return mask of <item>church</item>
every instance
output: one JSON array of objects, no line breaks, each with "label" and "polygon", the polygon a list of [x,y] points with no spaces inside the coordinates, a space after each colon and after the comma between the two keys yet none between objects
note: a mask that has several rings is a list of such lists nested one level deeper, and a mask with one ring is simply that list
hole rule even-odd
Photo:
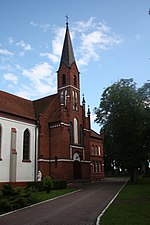
[{"label": "church", "polygon": [[66,29],[60,63],[57,73],[57,93],[33,101],[22,98],[0,90],[0,176],[0,182],[20,182],[37,181],[38,171],[42,173],[42,178],[48,175],[57,180],[65,180],[69,182],[75,180],[88,180],[92,181],[104,178],[103,145],[103,137],[91,129],[90,109],[86,110],[86,103],[84,97],[82,98],[82,102],[80,102],[80,73],[77,66],[72,45],[68,24],[68,21],[66,24]]}]

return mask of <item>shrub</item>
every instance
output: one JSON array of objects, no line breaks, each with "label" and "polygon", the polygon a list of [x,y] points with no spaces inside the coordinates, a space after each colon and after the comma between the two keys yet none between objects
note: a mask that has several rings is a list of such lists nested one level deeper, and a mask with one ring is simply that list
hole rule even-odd
[{"label": "shrub", "polygon": [[1,190],[4,196],[10,196],[14,195],[14,191],[13,187],[9,184],[4,184]]},{"label": "shrub", "polygon": [[54,180],[53,182],[55,191],[57,189],[62,189],[67,188],[67,182],[64,180]]},{"label": "shrub", "polygon": [[48,193],[50,193],[50,190],[53,189],[53,182],[51,177],[50,176],[46,176],[43,180],[43,186],[44,190]]},{"label": "shrub", "polygon": [[35,181],[33,182],[28,182],[27,184],[27,188],[32,188],[33,192],[34,190],[39,191],[43,191],[43,182],[41,181]]},{"label": "shrub", "polygon": [[0,204],[0,213],[4,213],[8,212],[12,210],[12,206],[10,202],[6,199],[1,199]]}]

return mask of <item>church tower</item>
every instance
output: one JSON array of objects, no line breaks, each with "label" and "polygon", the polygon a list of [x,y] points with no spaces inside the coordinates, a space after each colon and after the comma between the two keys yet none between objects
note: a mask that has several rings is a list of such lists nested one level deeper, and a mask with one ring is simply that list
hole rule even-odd
[{"label": "church tower", "polygon": [[68,22],[66,24],[66,30],[64,42],[63,47],[58,74],[57,78],[58,82],[58,94],[60,98],[61,105],[62,105],[70,111],[70,110],[77,111],[79,110],[80,100],[80,87],[79,72],[76,63],[75,59],[72,45],[69,31]]}]

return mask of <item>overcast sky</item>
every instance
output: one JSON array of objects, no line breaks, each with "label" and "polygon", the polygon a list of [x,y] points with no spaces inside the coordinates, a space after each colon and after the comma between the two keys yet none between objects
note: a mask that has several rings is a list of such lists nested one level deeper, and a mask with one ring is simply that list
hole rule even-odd
[{"label": "overcast sky", "polygon": [[[101,95],[105,88],[122,78],[133,78],[137,85],[141,86],[150,79],[150,16],[148,13],[150,6],[149,0],[80,0],[73,1],[69,0],[0,0],[0,75],[1,79],[0,86],[1,90],[32,100],[56,93],[56,72],[59,66],[64,38],[66,21],[65,15],[69,15],[69,25],[76,61],[81,77],[81,97],[84,93],[87,106],[90,105],[92,121],[94,117],[93,108],[98,106]],[[92,128],[99,132],[99,126],[92,122]]]}]

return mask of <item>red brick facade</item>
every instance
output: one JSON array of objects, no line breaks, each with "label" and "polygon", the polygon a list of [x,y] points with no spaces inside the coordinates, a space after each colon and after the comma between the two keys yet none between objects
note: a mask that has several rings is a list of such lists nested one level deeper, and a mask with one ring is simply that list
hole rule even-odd
[{"label": "red brick facade", "polygon": [[[61,179],[70,180],[77,179],[98,180],[104,177],[103,160],[103,141],[101,136],[90,129],[90,113],[88,110],[88,116],[85,115],[85,103],[84,98],[81,106],[80,103],[80,80],[78,68],[77,68],[72,49],[69,31],[67,25],[66,33],[60,66],[57,74],[58,90],[58,94],[51,96],[52,100],[50,99],[51,104],[49,104],[46,110],[39,115],[39,127],[40,131],[39,136],[39,168],[43,175],[43,176],[50,175],[54,179]],[[93,145],[100,149],[100,154],[93,154],[91,149]],[[34,102],[37,106],[41,104],[39,100]]]}]

